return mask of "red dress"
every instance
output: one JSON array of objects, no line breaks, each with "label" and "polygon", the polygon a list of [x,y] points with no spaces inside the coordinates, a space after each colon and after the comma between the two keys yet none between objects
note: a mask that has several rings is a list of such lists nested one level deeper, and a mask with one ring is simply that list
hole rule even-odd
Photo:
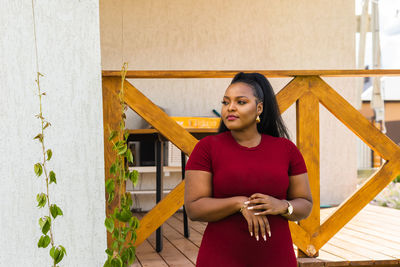
[{"label": "red dress", "polygon": [[[204,138],[198,142],[191,155],[186,166],[186,170],[200,170],[212,173],[213,193],[213,198],[226,198],[236,196],[250,196],[255,193],[267,194],[279,199],[286,199],[289,182],[289,176],[301,174],[307,172],[303,157],[295,145],[288,139],[262,135],[260,145],[250,148],[239,145],[229,131],[217,135]],[[279,215],[272,215],[268,216],[272,236],[265,241],[261,237],[259,241],[249,235],[247,222],[239,212],[216,222],[209,222],[204,233],[197,260],[197,267],[251,267],[256,266],[269,267],[296,267],[297,263],[287,219]]]}]

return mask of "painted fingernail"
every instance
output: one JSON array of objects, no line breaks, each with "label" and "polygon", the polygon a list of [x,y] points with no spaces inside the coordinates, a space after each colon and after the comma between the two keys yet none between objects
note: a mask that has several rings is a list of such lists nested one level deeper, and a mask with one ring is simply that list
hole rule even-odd
[{"label": "painted fingernail", "polygon": [[259,238],[257,234],[256,239],[258,242],[259,240]]},{"label": "painted fingernail", "polygon": [[252,207],[247,207],[248,210],[252,210],[254,208]]},{"label": "painted fingernail", "polygon": [[244,204],[247,205],[251,202],[249,201],[245,201]]},{"label": "painted fingernail", "polygon": [[261,213],[254,213],[254,215],[259,215]]},{"label": "painted fingernail", "polygon": [[250,235],[253,236],[253,234],[254,233],[250,232]]},{"label": "painted fingernail", "polygon": [[263,238],[265,242],[266,240],[266,235],[263,235]]},{"label": "painted fingernail", "polygon": [[268,234],[270,238],[271,236],[271,231],[269,229]]}]

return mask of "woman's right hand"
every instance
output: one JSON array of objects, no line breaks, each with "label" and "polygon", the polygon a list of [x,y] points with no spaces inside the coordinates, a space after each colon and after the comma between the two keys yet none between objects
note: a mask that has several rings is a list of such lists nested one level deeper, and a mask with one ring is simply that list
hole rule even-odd
[{"label": "woman's right hand", "polygon": [[250,235],[255,237],[258,242],[259,240],[259,236],[261,236],[266,242],[267,234],[270,238],[271,236],[270,226],[267,217],[264,215],[255,215],[255,211],[244,208],[241,212],[248,224],[248,228]]}]

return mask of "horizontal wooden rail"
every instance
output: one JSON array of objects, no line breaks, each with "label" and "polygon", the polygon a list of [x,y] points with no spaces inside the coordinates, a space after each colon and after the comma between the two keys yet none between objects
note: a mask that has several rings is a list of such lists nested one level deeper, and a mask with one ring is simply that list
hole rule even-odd
[{"label": "horizontal wooden rail", "polygon": [[[126,78],[144,79],[177,78],[232,78],[237,72],[257,72],[262,74],[269,78],[280,78],[300,76],[310,76],[333,77],[364,77],[387,76],[400,76],[400,69],[387,69],[365,70],[348,69],[346,70],[221,70],[217,71],[213,70],[171,70],[167,71],[161,70],[143,70],[139,71],[131,70],[126,72]],[[120,77],[122,73],[118,70],[103,70],[102,73],[103,77]]]}]

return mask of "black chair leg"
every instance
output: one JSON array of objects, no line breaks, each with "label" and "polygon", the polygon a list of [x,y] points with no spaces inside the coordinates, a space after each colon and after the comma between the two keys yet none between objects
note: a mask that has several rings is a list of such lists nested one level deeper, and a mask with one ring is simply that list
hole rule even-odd
[{"label": "black chair leg", "polygon": [[[185,208],[185,206],[183,206],[183,214],[184,232],[184,236],[187,238],[189,238],[190,235],[188,225],[188,220]],[[186,161],[186,157],[185,153],[181,152],[181,157],[182,175],[182,180],[186,179],[185,178],[185,171]]]},{"label": "black chair leg", "polygon": [[[156,203],[158,203],[161,201],[163,192],[162,180],[163,172],[163,142],[158,138],[156,141],[155,147],[156,157]],[[163,248],[163,243],[162,226],[160,226],[156,231],[156,250],[157,252],[161,252]]]}]

